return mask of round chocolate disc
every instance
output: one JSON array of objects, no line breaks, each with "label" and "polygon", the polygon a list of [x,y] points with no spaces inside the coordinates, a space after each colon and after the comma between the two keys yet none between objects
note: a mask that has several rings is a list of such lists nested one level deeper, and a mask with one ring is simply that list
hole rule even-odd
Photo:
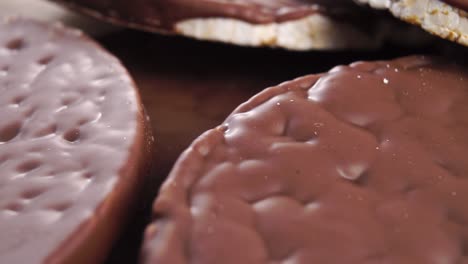
[{"label": "round chocolate disc", "polygon": [[151,141],[145,131],[145,119],[135,85],[120,62],[78,31],[65,28],[59,25],[53,26],[27,20],[5,19],[0,21],[0,236],[0,263],[96,263],[102,261],[116,236],[128,213],[142,182],[148,148]]},{"label": "round chocolate disc", "polygon": [[159,32],[183,35],[204,40],[218,41],[240,45],[280,47],[295,50],[309,50],[366,49],[379,47],[387,36],[382,29],[387,28],[387,21],[348,0],[239,0],[235,1],[213,0],[174,0],[156,1],[138,0],[134,1],[118,0],[114,1],[98,0],[53,0],[80,12],[108,21],[112,23],[153,32]]},{"label": "round chocolate disc", "polygon": [[465,203],[468,199],[468,116],[468,71],[427,57],[407,57],[391,61],[359,62],[346,66],[339,66],[324,74],[307,76],[266,90],[239,107],[223,125],[204,134],[180,157],[154,203],[154,222],[147,227],[142,253],[143,263],[214,263],[291,263],[298,264],[321,263],[413,264],[444,263],[464,263],[468,261],[468,210]]}]

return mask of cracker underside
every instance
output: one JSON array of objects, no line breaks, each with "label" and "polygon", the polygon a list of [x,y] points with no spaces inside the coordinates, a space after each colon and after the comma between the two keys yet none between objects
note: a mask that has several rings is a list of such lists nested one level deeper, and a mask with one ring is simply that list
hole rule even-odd
[{"label": "cracker underside", "polygon": [[357,0],[362,3],[366,3],[375,8],[382,9],[387,9],[395,16],[405,21],[419,26],[431,33],[438,36],[466,46],[468,46],[468,14],[464,11],[458,8],[449,5],[439,0],[420,0],[416,1],[412,0],[400,0],[396,1],[384,0]]}]

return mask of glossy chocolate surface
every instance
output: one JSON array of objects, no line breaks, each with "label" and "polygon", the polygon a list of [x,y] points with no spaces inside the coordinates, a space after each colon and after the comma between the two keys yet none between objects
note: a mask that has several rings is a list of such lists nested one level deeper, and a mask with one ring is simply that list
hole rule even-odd
[{"label": "glossy chocolate surface", "polygon": [[119,0],[54,0],[54,1],[67,4],[71,6],[97,16],[102,16],[112,20],[113,22],[122,23],[128,25],[148,27],[149,30],[157,28],[161,28],[172,29],[175,23],[187,19],[193,18],[214,17],[233,18],[256,24],[262,24],[276,22],[281,22],[298,19],[317,12],[320,12],[332,15],[349,16],[356,16],[353,12],[360,9],[350,0],[240,0],[234,1],[212,0],[137,0],[134,1]]},{"label": "glossy chocolate surface", "polygon": [[[416,51],[391,48],[376,52],[319,52],[295,53],[282,50],[252,49],[199,41],[184,38],[170,37],[130,30],[125,30],[100,39],[101,43],[123,62],[136,82],[143,102],[153,125],[153,133],[156,139],[156,158],[152,161],[156,169],[153,179],[162,179],[166,178],[176,159],[201,133],[222,123],[225,119],[237,106],[265,88],[293,78],[314,72],[323,72],[338,64],[346,64],[361,59],[391,58],[413,53]],[[126,233],[119,241],[108,260],[107,264],[136,263],[139,254],[144,227],[149,223],[151,214],[151,204],[158,191],[158,186],[151,184],[148,188],[153,196],[148,196],[148,202],[138,206],[140,213],[132,215],[134,221],[128,227]]]},{"label": "glossy chocolate surface", "polygon": [[[93,263],[104,258],[117,232],[118,223],[122,223],[129,208],[130,192],[134,196],[139,182],[142,156],[147,144],[143,131],[144,118],[134,83],[118,60],[103,50],[79,32],[58,26],[50,26],[26,20],[5,20],[0,21],[0,250],[0,263]],[[76,252],[79,247],[82,251]]]},{"label": "glossy chocolate surface", "polygon": [[467,115],[468,109],[467,72],[455,66],[424,57],[408,57],[392,61],[361,62],[335,68],[328,73],[308,76],[266,90],[239,107],[222,126],[204,134],[182,155],[162,188],[154,206],[155,222],[147,228],[142,257],[144,263],[368,263],[391,264],[465,263],[468,259],[466,246],[468,239],[467,181],[468,165]]}]

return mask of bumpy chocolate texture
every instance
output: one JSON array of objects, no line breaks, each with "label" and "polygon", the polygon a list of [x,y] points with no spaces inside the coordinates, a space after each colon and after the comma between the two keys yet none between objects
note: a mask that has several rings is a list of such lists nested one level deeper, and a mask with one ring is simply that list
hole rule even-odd
[{"label": "bumpy chocolate texture", "polygon": [[154,204],[154,222],[147,227],[142,254],[143,263],[173,264],[192,263],[212,264],[217,263],[352,263],[407,264],[468,263],[468,210],[466,204],[468,197],[468,127],[468,73],[455,66],[422,57],[408,57],[392,61],[360,62],[332,69],[329,73],[304,77],[266,90],[239,107],[223,125],[202,135],[180,158],[161,190]]},{"label": "bumpy chocolate texture", "polygon": [[137,92],[133,82],[118,60],[103,50],[79,32],[58,26],[50,26],[26,20],[0,20],[0,263],[94,263],[102,261],[117,234],[143,180],[144,160],[150,143],[149,136],[144,133],[145,119]]}]

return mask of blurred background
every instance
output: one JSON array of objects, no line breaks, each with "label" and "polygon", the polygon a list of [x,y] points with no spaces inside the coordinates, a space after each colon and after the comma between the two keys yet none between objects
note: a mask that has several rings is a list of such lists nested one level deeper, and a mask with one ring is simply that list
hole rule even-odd
[{"label": "blurred background", "polygon": [[466,49],[442,40],[435,40],[422,47],[412,48],[391,45],[369,52],[293,52],[280,49],[238,47],[216,43],[204,42],[179,37],[158,35],[114,27],[92,19],[73,14],[53,4],[40,0],[0,0],[0,16],[9,16],[16,15],[33,18],[54,23],[59,22],[79,28],[89,34],[120,59],[130,72],[140,89],[141,96],[152,123],[152,127],[156,141],[156,158],[154,162],[155,168],[145,197],[137,213],[130,223],[108,259],[107,264],[132,263],[137,262],[143,230],[151,217],[151,204],[161,182],[166,176],[180,153],[189,146],[190,142],[203,132],[220,124],[238,105],[265,88],[304,75],[326,71],[335,66],[359,60],[387,59],[410,54],[431,54],[448,56],[453,59],[466,57]]}]

